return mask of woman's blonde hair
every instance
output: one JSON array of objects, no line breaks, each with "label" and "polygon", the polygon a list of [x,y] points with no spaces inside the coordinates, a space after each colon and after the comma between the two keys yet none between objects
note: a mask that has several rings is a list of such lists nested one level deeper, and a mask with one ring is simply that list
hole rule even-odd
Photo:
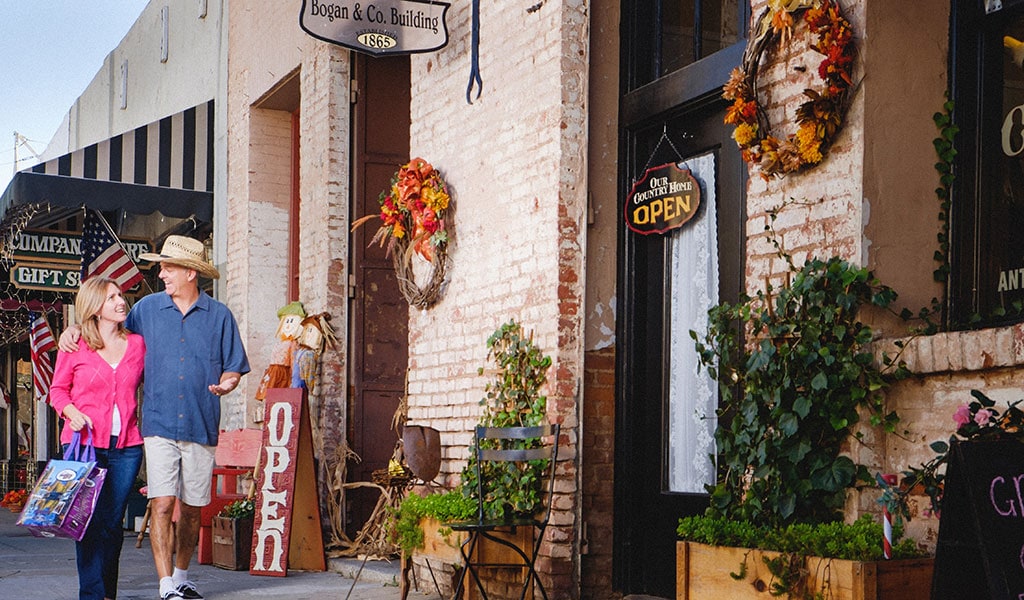
[{"label": "woman's blonde hair", "polygon": [[[75,300],[76,317],[80,323],[82,336],[89,348],[95,351],[103,348],[104,344],[99,329],[99,314],[106,300],[108,286],[112,284],[119,288],[114,280],[106,277],[93,277],[82,283]],[[124,335],[127,331],[122,321],[117,327],[120,334]]]}]

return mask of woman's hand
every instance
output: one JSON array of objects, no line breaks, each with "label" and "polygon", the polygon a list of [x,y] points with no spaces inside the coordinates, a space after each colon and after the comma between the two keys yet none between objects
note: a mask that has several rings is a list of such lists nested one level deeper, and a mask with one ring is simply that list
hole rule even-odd
[{"label": "woman's hand", "polygon": [[93,425],[90,417],[78,409],[73,404],[69,404],[63,409],[62,414],[66,421],[73,431],[81,431],[87,424],[91,429]]}]

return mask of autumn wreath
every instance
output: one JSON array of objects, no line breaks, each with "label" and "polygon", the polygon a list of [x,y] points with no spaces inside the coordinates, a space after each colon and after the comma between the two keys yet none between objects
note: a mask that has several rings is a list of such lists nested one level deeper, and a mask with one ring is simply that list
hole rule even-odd
[{"label": "autumn wreath", "polygon": [[[401,292],[411,305],[423,309],[428,308],[437,302],[445,276],[448,262],[447,247],[449,240],[449,216],[451,200],[446,183],[432,165],[421,158],[414,158],[398,170],[392,178],[390,187],[379,194],[380,213],[363,217],[353,222],[353,230],[369,220],[379,217],[384,222],[370,241],[385,247],[387,255],[392,258]],[[430,272],[424,284],[417,283],[417,261]]]},{"label": "autumn wreath", "polygon": [[[727,84],[723,88],[723,98],[734,101],[726,112],[725,123],[735,125],[733,137],[741,149],[743,158],[749,165],[759,165],[763,179],[795,172],[819,163],[841,127],[852,83],[851,73],[855,52],[852,29],[835,0],[771,0],[768,7],[757,20],[744,54],[741,66],[734,69]],[[810,47],[824,57],[817,70],[817,76],[823,82],[819,89],[806,89],[803,94],[808,98],[799,107],[796,114],[797,132],[781,138],[772,133],[771,124],[757,98],[757,77],[762,57],[768,49],[777,43],[781,45],[791,39],[795,21],[802,17],[812,35]]]}]

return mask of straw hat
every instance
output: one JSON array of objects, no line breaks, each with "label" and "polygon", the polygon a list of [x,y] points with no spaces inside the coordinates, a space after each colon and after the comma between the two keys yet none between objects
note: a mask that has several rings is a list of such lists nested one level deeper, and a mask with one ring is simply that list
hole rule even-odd
[{"label": "straw hat", "polygon": [[147,261],[164,262],[195,270],[201,275],[213,279],[218,279],[220,275],[217,269],[206,260],[205,245],[200,241],[186,236],[170,235],[166,239],[159,254],[147,253],[140,254],[139,258]]}]

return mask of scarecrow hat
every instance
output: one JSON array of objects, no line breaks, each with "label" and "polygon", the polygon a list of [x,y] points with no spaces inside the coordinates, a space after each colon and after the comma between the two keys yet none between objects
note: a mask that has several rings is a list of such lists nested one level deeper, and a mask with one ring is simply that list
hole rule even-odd
[{"label": "scarecrow hat", "polygon": [[200,275],[213,279],[218,279],[220,275],[218,270],[206,260],[206,253],[204,244],[200,241],[186,236],[171,235],[166,238],[159,254],[149,253],[144,253],[139,256],[139,259],[156,262],[164,262],[180,266],[197,271]]}]

